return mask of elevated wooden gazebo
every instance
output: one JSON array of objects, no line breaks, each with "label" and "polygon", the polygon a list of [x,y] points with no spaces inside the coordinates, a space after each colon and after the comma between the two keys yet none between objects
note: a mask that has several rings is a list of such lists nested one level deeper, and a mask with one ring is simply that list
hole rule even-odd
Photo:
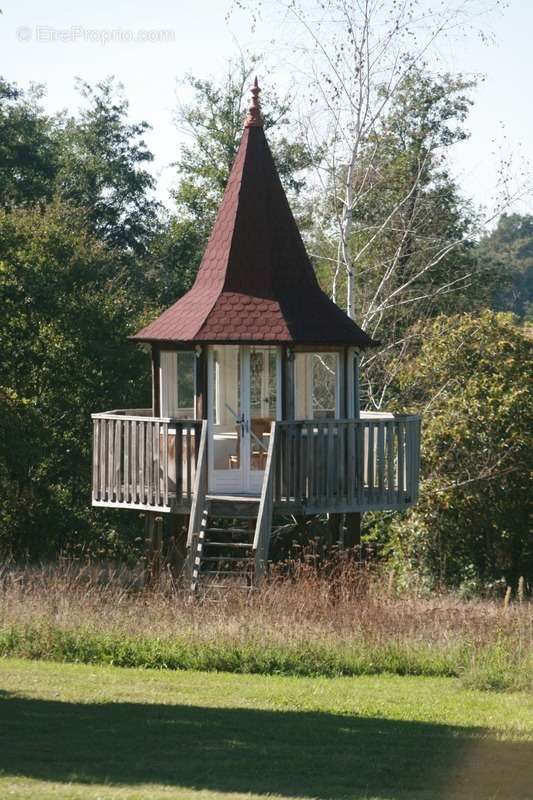
[{"label": "elevated wooden gazebo", "polygon": [[118,410],[94,415],[93,505],[141,509],[156,514],[189,514],[187,545],[194,589],[203,576],[218,576],[222,571],[256,582],[263,573],[268,556],[273,513],[286,512],[300,515],[357,513],[380,509],[403,509],[416,501],[418,488],[420,420],[414,416],[359,412],[358,358],[361,351],[375,344],[320,288],[284,192],[263,129],[256,80],[241,142],[215,223],[193,289],[132,338],[151,346],[153,370],[152,410]]}]

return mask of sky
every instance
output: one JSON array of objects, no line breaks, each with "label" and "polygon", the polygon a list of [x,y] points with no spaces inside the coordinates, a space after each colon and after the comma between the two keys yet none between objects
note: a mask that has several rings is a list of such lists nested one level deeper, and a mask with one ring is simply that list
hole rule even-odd
[{"label": "sky", "polygon": [[[82,103],[73,85],[76,76],[92,84],[112,74],[124,84],[132,120],[146,119],[153,128],[146,139],[155,156],[153,171],[158,181],[160,198],[166,201],[175,176],[170,163],[176,159],[181,139],[173,119],[178,98],[183,99],[182,82],[186,75],[215,78],[224,70],[228,58],[235,58],[240,50],[259,53],[267,51],[278,32],[275,21],[266,19],[254,33],[248,15],[236,12],[227,17],[232,0],[93,0],[84,3],[62,0],[50,0],[45,4],[36,0],[3,0],[0,21],[1,74],[24,89],[31,81],[45,84],[47,92],[44,104],[49,112],[78,109]],[[473,95],[475,103],[468,120],[469,140],[455,147],[451,167],[464,194],[491,214],[500,156],[513,154],[515,175],[529,164],[533,170],[533,105],[531,101],[533,69],[533,0],[510,0],[507,9],[483,23],[492,41],[491,45],[474,38],[441,46],[442,65],[449,70],[485,76]],[[260,81],[290,86],[291,76],[280,66],[276,74],[271,56],[264,76],[259,72]],[[515,208],[523,213],[533,213],[533,196],[527,194]]]}]

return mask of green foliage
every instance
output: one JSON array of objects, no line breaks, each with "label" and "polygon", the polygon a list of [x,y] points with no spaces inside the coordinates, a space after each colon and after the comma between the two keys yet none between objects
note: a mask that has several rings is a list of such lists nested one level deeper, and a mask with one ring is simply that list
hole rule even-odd
[{"label": "green foliage", "polygon": [[0,656],[17,657],[65,662],[175,670],[181,669],[249,674],[325,677],[390,674],[435,677],[461,677],[471,688],[528,690],[533,684],[533,663],[530,656],[510,637],[473,649],[467,641],[450,642],[445,646],[427,642],[371,642],[354,638],[352,642],[321,641],[312,639],[283,644],[250,634],[244,642],[220,635],[208,642],[192,634],[187,636],[157,637],[142,634],[132,635],[116,630],[98,631],[88,627],[66,628],[48,623],[23,625],[14,624],[0,627]]},{"label": "green foliage", "polygon": [[384,346],[363,359],[364,394],[372,407],[387,407],[396,375],[411,346],[409,331],[413,323],[439,314],[484,307],[485,298],[478,278],[473,239],[475,215],[450,174],[449,163],[451,148],[466,137],[464,123],[471,103],[468,96],[473,84],[459,75],[431,75],[423,70],[412,69],[395,93],[387,112],[361,145],[351,180],[353,199],[352,222],[345,252],[339,265],[338,234],[335,229],[341,210],[339,196],[344,197],[338,186],[348,176],[337,176],[325,204],[313,248],[321,281],[326,290],[336,289],[337,303],[347,308],[347,277],[345,262],[351,265],[355,278],[355,319]]},{"label": "green foliage", "polygon": [[515,586],[521,575],[530,583],[533,579],[533,543],[530,530],[530,494],[533,417],[533,402],[526,376],[532,374],[532,341],[511,316],[486,312],[482,315],[442,316],[416,330],[419,341],[418,354],[405,364],[399,379],[398,395],[403,405],[423,414],[422,488],[419,502],[408,514],[391,522],[389,547],[399,570],[411,570],[427,574],[432,580],[459,586],[463,582],[481,587],[502,578]]},{"label": "green foliage", "polygon": [[[433,77],[420,70],[409,72],[396,94],[389,110],[364,144],[353,178],[353,191],[358,203],[353,211],[353,232],[350,244],[351,257],[357,265],[357,313],[364,316],[381,280],[390,271],[381,290],[383,297],[408,280],[419,275],[401,299],[405,300],[436,291],[444,280],[461,275],[460,269],[471,263],[469,237],[473,220],[472,209],[465,203],[449,173],[448,160],[450,148],[467,137],[463,127],[471,102],[467,96],[474,84],[458,76],[444,75]],[[429,308],[432,315],[438,312],[440,298],[429,296],[416,306],[419,314]],[[447,307],[455,302],[463,305],[464,299],[460,296],[446,299]],[[325,211],[331,218],[336,202],[333,196]],[[437,257],[437,268],[418,274]],[[341,289],[346,278],[341,276]]]},{"label": "green foliage", "polygon": [[32,208],[0,213],[0,328],[3,355],[0,365],[0,547],[20,556],[29,552],[33,557],[54,554],[69,544],[97,544],[108,528],[89,510],[91,428],[90,415],[92,411],[132,404],[136,408],[149,397],[146,361],[125,338],[136,329],[143,305],[132,290],[131,279],[114,252],[92,235],[84,212],[56,200],[43,211]]},{"label": "green foliage", "polygon": [[[237,151],[250,98],[250,91],[255,61],[252,57],[250,64],[241,59],[236,63],[230,62],[223,81],[217,82],[188,76],[184,84],[193,94],[193,101],[177,110],[177,128],[188,137],[188,143],[182,146],[177,164],[179,181],[175,196],[181,235],[188,241],[196,241],[195,263],[198,264],[212,227]],[[309,152],[303,144],[282,134],[290,122],[289,102],[280,100],[273,91],[265,91],[260,95],[264,125],[279,173],[286,190],[296,196],[304,187],[302,172],[310,163]]]},{"label": "green foliage", "polygon": [[498,311],[509,311],[524,319],[533,320],[533,215],[502,214],[495,230],[481,241],[479,249],[479,256],[482,272],[487,278],[492,289],[491,306]]},{"label": "green foliage", "polygon": [[139,256],[145,252],[157,222],[158,205],[150,195],[154,187],[154,179],[145,167],[154,159],[143,138],[149,127],[146,122],[132,123],[127,121],[129,106],[122,93],[122,87],[109,78],[93,87],[79,80],[78,88],[87,105],[78,118],[68,120],[62,136],[60,166],[57,178],[57,188],[61,198],[71,204],[86,210],[87,218],[95,235],[113,247]]},{"label": "green foliage", "polygon": [[10,208],[49,200],[53,194],[54,182],[58,170],[59,150],[58,129],[54,121],[45,115],[39,103],[43,93],[42,87],[32,85],[26,93],[0,77],[0,170],[0,208]]},{"label": "green foliage", "polygon": [[[90,412],[107,408],[146,405],[149,395],[147,362],[125,337],[191,287],[238,146],[253,72],[253,61],[230,65],[222,82],[187,78],[192,101],[178,110],[177,124],[190,137],[179,154],[175,213],[166,217],[153,197],[152,156],[145,142],[146,123],[129,121],[127,100],[111,78],[93,87],[79,83],[85,106],[76,118],[47,117],[40,104],[43,90],[34,86],[27,92],[0,80],[0,341],[0,549],[39,558],[79,543],[103,553],[125,554],[136,531],[128,514],[98,514],[89,507]],[[348,251],[357,262],[359,311],[386,347],[381,355],[370,355],[364,370],[372,401],[382,389],[403,411],[408,405],[424,414],[424,481],[421,502],[412,512],[375,534],[387,543],[403,572],[413,569],[432,586],[438,579],[470,591],[503,577],[515,583],[520,575],[533,579],[533,548],[526,535],[531,411],[524,378],[530,358],[530,343],[513,321],[497,315],[450,317],[451,312],[477,310],[488,304],[528,317],[531,291],[532,219],[505,215],[477,252],[471,237],[476,216],[463,201],[446,165],[449,149],[464,138],[471,83],[460,76],[432,76],[413,69],[396,94],[388,113],[363,145],[353,180],[358,199]],[[302,175],[311,160],[307,148],[291,136],[289,104],[267,90],[262,94],[265,125],[284,185],[294,199],[312,206]],[[336,223],[333,186],[325,202],[314,204],[311,215],[317,222],[313,245],[324,286],[331,289],[330,258],[336,259],[328,234]],[[344,289],[342,276],[337,291],[341,303]],[[413,352],[404,371],[401,359]],[[487,277],[482,290],[477,274]]]}]

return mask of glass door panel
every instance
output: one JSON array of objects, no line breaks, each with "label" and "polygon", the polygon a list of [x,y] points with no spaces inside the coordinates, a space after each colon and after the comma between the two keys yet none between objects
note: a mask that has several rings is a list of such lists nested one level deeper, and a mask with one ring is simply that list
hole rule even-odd
[{"label": "glass door panel", "polygon": [[242,442],[243,434],[242,393],[241,380],[242,360],[240,347],[221,346],[212,349],[210,363],[211,401],[210,417],[212,462],[211,464],[213,473],[221,473],[221,484],[238,485],[242,479]]},{"label": "glass door panel", "polygon": [[279,394],[280,366],[278,349],[269,347],[220,345],[210,349],[209,358],[209,487],[212,492],[227,492],[260,493],[269,445],[271,423],[279,417]]},{"label": "glass door panel", "polygon": [[250,350],[250,465],[251,472],[265,470],[270,434],[271,424],[277,417],[278,391],[278,350],[273,348],[252,346]]}]

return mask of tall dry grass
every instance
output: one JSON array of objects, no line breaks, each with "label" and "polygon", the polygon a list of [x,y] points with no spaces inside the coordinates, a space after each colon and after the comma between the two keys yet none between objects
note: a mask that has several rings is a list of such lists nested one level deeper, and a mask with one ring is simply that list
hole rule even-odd
[{"label": "tall dry grass", "polygon": [[155,589],[144,589],[140,573],[120,566],[65,561],[40,567],[7,565],[0,572],[0,653],[20,656],[111,663],[122,665],[330,675],[387,672],[458,676],[468,685],[490,688],[530,688],[533,684],[533,616],[531,603],[524,600],[505,605],[501,600],[462,600],[448,593],[423,598],[415,592],[398,594],[391,579],[341,556],[318,568],[307,562],[292,562],[288,576],[286,568],[272,574],[259,591],[248,593],[229,590],[193,602],[168,573]]}]

